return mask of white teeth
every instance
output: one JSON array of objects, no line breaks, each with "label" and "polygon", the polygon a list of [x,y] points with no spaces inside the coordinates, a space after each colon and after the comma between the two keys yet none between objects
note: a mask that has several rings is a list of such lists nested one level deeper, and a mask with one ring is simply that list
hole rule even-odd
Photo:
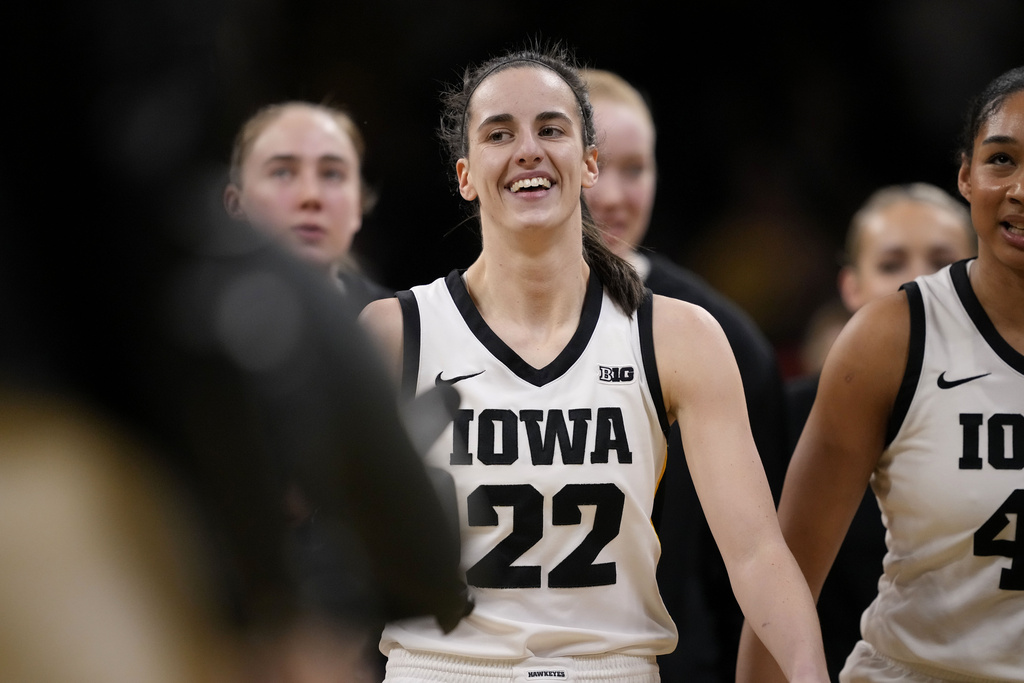
[{"label": "white teeth", "polygon": [[524,179],[516,181],[510,186],[510,190],[515,193],[525,188],[532,187],[542,187],[548,190],[551,186],[551,181],[545,178],[536,177],[534,178]]}]

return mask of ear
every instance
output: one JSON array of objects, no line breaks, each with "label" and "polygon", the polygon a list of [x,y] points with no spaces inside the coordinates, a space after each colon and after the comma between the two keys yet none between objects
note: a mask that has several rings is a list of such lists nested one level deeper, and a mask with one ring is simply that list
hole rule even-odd
[{"label": "ear", "polygon": [[972,192],[970,176],[970,159],[964,154],[961,155],[961,164],[957,179],[959,192],[969,204],[971,201],[971,192]]},{"label": "ear", "polygon": [[478,195],[470,177],[468,160],[464,158],[460,158],[456,164],[456,172],[460,194],[465,200],[470,201],[477,199]]},{"label": "ear", "polygon": [[837,282],[841,300],[848,311],[852,313],[859,309],[863,303],[863,298],[858,273],[854,267],[847,265],[841,268],[837,277]]},{"label": "ear", "polygon": [[224,206],[228,214],[233,218],[239,220],[244,220],[245,216],[240,204],[240,189],[234,183],[230,183],[224,190],[223,199]]},{"label": "ear", "polygon": [[582,176],[582,188],[592,188],[596,183],[599,175],[598,158],[598,148],[594,145],[585,153],[583,161],[584,163],[584,172]]}]

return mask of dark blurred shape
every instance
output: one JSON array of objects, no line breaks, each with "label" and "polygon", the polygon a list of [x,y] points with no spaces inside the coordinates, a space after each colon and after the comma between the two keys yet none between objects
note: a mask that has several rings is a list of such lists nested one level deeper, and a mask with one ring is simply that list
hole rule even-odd
[{"label": "dark blurred shape", "polygon": [[285,493],[298,485],[318,527],[325,558],[344,570],[329,617],[369,629],[386,619],[431,613],[449,628],[468,610],[458,575],[458,541],[400,418],[387,378],[338,292],[254,232],[224,217],[218,201],[224,175],[201,151],[218,117],[213,46],[219,27],[219,5],[205,1],[136,3],[103,1],[46,8],[5,8],[5,24],[32,38],[30,51],[2,55],[18,66],[9,80],[11,140],[0,177],[0,384],[8,390],[0,411],[39,391],[101,415],[138,440],[190,514],[214,597],[213,613],[238,633],[275,633],[324,603],[307,591],[289,548],[295,537],[284,511]]}]

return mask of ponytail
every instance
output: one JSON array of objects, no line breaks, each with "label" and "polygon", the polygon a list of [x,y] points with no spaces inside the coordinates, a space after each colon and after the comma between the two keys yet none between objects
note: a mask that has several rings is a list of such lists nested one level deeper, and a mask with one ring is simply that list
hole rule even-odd
[{"label": "ponytail", "polygon": [[635,268],[628,262],[611,251],[607,245],[585,201],[581,197],[582,215],[583,256],[589,267],[594,271],[614,302],[628,315],[632,315],[639,307],[645,292],[645,286]]}]

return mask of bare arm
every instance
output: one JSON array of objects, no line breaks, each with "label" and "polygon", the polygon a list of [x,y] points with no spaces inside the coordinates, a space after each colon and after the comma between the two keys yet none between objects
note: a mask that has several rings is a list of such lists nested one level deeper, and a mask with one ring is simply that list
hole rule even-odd
[{"label": "bare arm", "polygon": [[[820,592],[883,449],[887,423],[904,372],[909,344],[909,312],[905,294],[898,293],[863,308],[846,326],[830,352],[822,373],[816,399],[788,470],[779,509],[780,526],[816,600]],[[736,680],[743,683],[784,680],[768,652],[753,634],[749,618],[742,632]]]},{"label": "bare arm", "polygon": [[389,298],[374,301],[367,305],[359,315],[359,322],[370,336],[387,371],[397,387],[401,380],[403,344],[403,323],[400,304],[397,298]]},{"label": "bare arm", "polygon": [[739,371],[723,331],[708,313],[694,305],[655,296],[654,335],[657,362],[668,413],[679,422],[690,473],[710,527],[724,559],[737,600],[749,621],[782,665],[789,681],[824,683],[828,680],[819,627],[811,594],[781,534],[768,484],[750,432]]}]

